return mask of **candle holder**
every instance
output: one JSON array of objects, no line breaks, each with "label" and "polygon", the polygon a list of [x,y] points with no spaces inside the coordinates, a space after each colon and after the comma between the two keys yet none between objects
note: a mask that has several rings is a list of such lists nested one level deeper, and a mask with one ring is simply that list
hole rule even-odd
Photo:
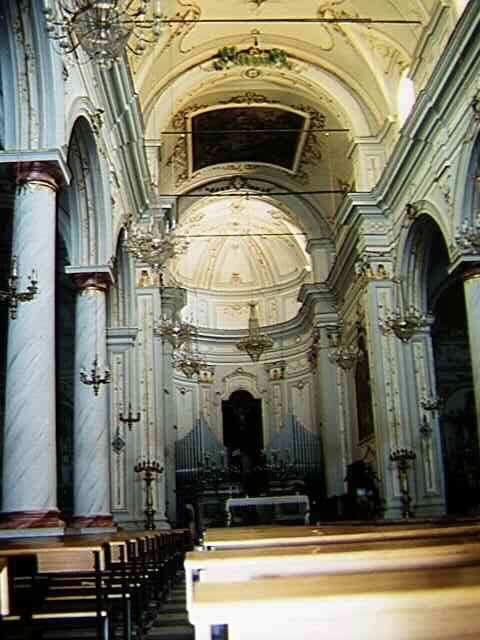
[{"label": "candle holder", "polygon": [[140,411],[136,411],[136,416],[133,415],[131,403],[129,403],[128,408],[128,412],[127,416],[123,416],[123,411],[120,411],[118,418],[121,422],[128,424],[128,430],[131,431],[133,424],[140,421],[141,415]]},{"label": "candle holder", "polygon": [[436,412],[440,412],[443,408],[444,400],[441,396],[424,396],[420,403],[422,408],[426,411]]},{"label": "candle holder", "polygon": [[411,506],[412,499],[411,498],[409,485],[408,472],[410,468],[410,463],[416,459],[416,454],[413,450],[405,448],[394,449],[390,454],[390,460],[396,463],[398,472],[401,495],[402,509],[402,518],[407,519],[414,516]]},{"label": "candle holder", "polygon": [[158,460],[142,459],[137,462],[134,467],[135,472],[143,475],[142,479],[145,484],[145,530],[152,530],[156,529],[154,520],[155,510],[153,507],[153,497],[152,484],[163,471],[163,467]]},{"label": "candle holder", "polygon": [[98,356],[96,355],[89,375],[83,367],[80,372],[80,381],[84,384],[93,386],[95,396],[97,396],[99,391],[100,385],[107,384],[111,382],[111,374],[109,369],[105,368],[104,372],[100,373],[98,362]]},{"label": "candle holder", "polygon": [[11,319],[16,319],[18,303],[32,300],[38,292],[38,282],[35,270],[33,268],[30,276],[28,276],[29,282],[27,289],[23,292],[19,292],[17,288],[18,284],[17,256],[13,254],[11,262],[10,274],[8,278],[8,289],[6,290],[0,291],[0,301],[7,302],[9,309]]}]

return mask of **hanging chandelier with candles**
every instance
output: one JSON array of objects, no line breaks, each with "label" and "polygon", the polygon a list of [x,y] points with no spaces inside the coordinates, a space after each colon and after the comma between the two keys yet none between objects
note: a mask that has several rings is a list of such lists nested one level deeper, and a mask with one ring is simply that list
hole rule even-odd
[{"label": "hanging chandelier with candles", "polygon": [[407,343],[415,333],[428,326],[433,322],[433,316],[429,313],[423,313],[414,304],[406,305],[405,303],[403,289],[401,280],[398,278],[392,281],[398,285],[398,303],[394,310],[388,312],[384,318],[379,321],[379,327],[384,335],[393,334],[404,343]]},{"label": "hanging chandelier with candles", "polygon": [[175,314],[175,316],[170,318],[164,316],[161,321],[156,323],[155,330],[161,336],[162,341],[166,341],[171,345],[173,349],[178,350],[187,340],[191,339],[196,335],[197,329],[191,324],[182,321],[178,314]]},{"label": "hanging chandelier with candles", "polygon": [[148,45],[157,42],[161,33],[162,19],[161,0],[48,0],[44,11],[49,35],[51,39],[58,42],[62,52],[72,53],[81,47],[89,60],[94,62],[105,68],[109,68],[113,62],[121,58],[126,50],[138,56],[144,52]]},{"label": "hanging chandelier with candles", "polygon": [[330,361],[345,370],[348,370],[353,368],[357,362],[363,358],[363,352],[356,344],[348,345],[344,344],[342,336],[335,326],[335,329],[327,329],[327,335],[329,346],[328,356]]},{"label": "hanging chandelier with candles", "polygon": [[250,312],[248,326],[248,335],[240,340],[236,345],[239,350],[247,353],[253,362],[257,362],[265,351],[272,348],[273,344],[273,340],[268,335],[261,333],[258,319],[256,313],[256,309],[257,303],[253,302],[249,303]]},{"label": "hanging chandelier with candles", "polygon": [[196,328],[193,333],[187,336],[184,341],[181,348],[174,352],[172,359],[174,367],[182,372],[189,379],[195,375],[199,375],[201,370],[206,368],[207,364],[201,357],[198,348],[194,347],[193,340],[193,335],[197,335]]},{"label": "hanging chandelier with candles", "polygon": [[143,262],[152,266],[158,271],[163,267],[168,260],[185,252],[188,247],[188,241],[175,237],[175,231],[165,231],[163,228],[159,230],[159,226],[152,218],[147,223],[143,222],[139,223],[135,222],[130,218],[125,231],[125,239],[127,251],[136,258]]}]

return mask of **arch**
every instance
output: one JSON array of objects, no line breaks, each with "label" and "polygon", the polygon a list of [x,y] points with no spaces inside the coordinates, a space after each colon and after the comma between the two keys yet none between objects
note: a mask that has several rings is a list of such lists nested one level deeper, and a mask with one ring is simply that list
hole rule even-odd
[{"label": "arch", "polygon": [[[367,137],[375,134],[381,122],[380,112],[376,114],[374,104],[367,104],[366,96],[363,101],[352,89],[348,82],[354,83],[354,79],[342,79],[339,70],[334,68],[330,69],[309,64],[307,77],[304,82],[301,75],[283,71],[277,73],[273,71],[271,77],[281,80],[286,73],[295,77],[296,97],[300,99],[308,99],[308,95],[317,102],[319,95],[327,96],[328,102],[332,102],[341,114],[341,120],[351,126],[351,137]],[[211,90],[214,85],[216,92],[220,89],[227,90],[226,85],[232,90],[238,90],[238,73],[235,69],[224,72],[219,78],[205,78],[205,73],[200,73],[202,66],[209,57],[204,55],[200,61],[181,72],[177,70],[176,75],[163,85],[155,87],[145,99],[143,110],[144,114],[146,138],[158,139],[158,131],[167,127],[168,120],[172,117],[171,107],[173,103],[177,112],[186,105],[178,105],[176,96],[187,95],[190,102],[198,98],[206,89]],[[204,88],[200,80],[207,82]],[[315,88],[315,94],[312,94],[312,84]],[[363,88],[359,87],[357,91],[361,92]]]},{"label": "arch", "polygon": [[[257,192],[259,198],[270,201],[272,205],[291,213],[305,230],[309,238],[326,238],[332,241],[332,250],[334,247],[332,237],[332,232],[327,222],[326,217],[316,204],[311,201],[307,196],[302,196],[295,193],[288,195],[289,189],[286,178],[283,174],[278,179],[270,177],[252,176],[247,179],[241,178],[243,186],[240,191],[233,186],[236,176],[225,176],[203,181],[178,194],[178,217],[179,223],[183,214],[205,197],[206,186],[211,193],[224,193],[226,197],[230,194],[237,195],[242,192]],[[279,192],[285,192],[285,195],[268,196],[268,191]],[[182,202],[182,195],[188,196]],[[291,206],[293,201],[296,206]]]},{"label": "arch", "polygon": [[0,41],[2,45],[2,54],[0,58],[1,78],[4,97],[5,117],[5,147],[9,149],[54,148],[64,145],[64,84],[62,76],[63,66],[61,56],[55,54],[52,44],[47,35],[41,2],[21,3],[2,3],[0,26]]},{"label": "arch", "polygon": [[68,164],[72,174],[72,181],[70,186],[62,191],[59,201],[59,227],[64,236],[71,264],[76,266],[105,264],[111,259],[111,226],[110,193],[105,181],[94,135],[87,119],[82,114],[75,122],[72,128],[68,150]]},{"label": "arch", "polygon": [[458,186],[453,208],[454,214],[452,235],[465,224],[472,224],[475,222],[474,217],[476,206],[478,211],[480,204],[480,185],[477,179],[480,174],[480,119],[475,120],[472,113],[472,119],[470,125],[474,125],[475,133],[470,137],[471,143],[466,145],[457,167],[456,183]]},{"label": "arch", "polygon": [[[429,302],[428,281],[431,277],[432,259],[433,252],[438,249],[439,238],[446,255],[446,261],[451,262],[448,250],[448,235],[445,230],[442,217],[436,208],[427,201],[419,201],[413,204],[417,209],[418,213],[412,225],[409,227],[403,242],[399,241],[399,256],[396,272],[405,276],[405,280],[402,284],[406,304],[414,304],[425,312],[429,311]],[[443,279],[449,277],[446,270],[442,275]]]}]

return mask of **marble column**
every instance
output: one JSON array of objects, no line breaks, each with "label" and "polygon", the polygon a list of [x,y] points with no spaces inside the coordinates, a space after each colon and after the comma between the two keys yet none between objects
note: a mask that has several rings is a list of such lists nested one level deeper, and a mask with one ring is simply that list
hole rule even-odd
[{"label": "marble column", "polygon": [[19,302],[15,318],[9,320],[6,376],[3,466],[3,498],[0,528],[56,528],[64,526],[57,508],[57,496],[55,416],[55,210],[56,192],[61,181],[61,174],[54,163],[34,162],[19,165],[17,176],[18,184],[13,219],[13,242],[12,253],[17,257],[18,283],[21,292],[28,286],[28,276],[34,268],[38,278],[38,291],[32,301]]},{"label": "marble column", "polygon": [[84,370],[88,376],[97,359],[99,374],[103,376],[107,367],[106,332],[106,292],[109,284],[105,273],[90,273],[82,275],[76,274],[75,280],[79,290],[76,306],[75,349],[74,424],[74,512],[73,525],[79,528],[112,526],[109,461],[110,457],[110,447],[108,423],[108,392],[107,385],[101,384],[96,395],[93,385],[87,385],[80,380],[80,371]]},{"label": "marble column", "polygon": [[480,316],[480,264],[466,270],[463,275],[467,319],[470,349],[470,354],[472,370],[478,431],[480,436],[480,324],[479,320]]}]

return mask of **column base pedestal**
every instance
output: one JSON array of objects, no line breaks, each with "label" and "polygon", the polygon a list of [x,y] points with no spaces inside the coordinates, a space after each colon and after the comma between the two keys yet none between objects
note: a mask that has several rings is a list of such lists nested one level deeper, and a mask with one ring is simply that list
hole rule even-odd
[{"label": "column base pedestal", "polygon": [[116,532],[117,528],[111,515],[93,515],[91,516],[77,516],[72,519],[68,526],[69,532],[74,533],[85,533],[90,534],[101,533]]},{"label": "column base pedestal", "polygon": [[22,537],[45,536],[55,536],[64,535],[65,523],[56,509],[51,511],[28,511],[6,512],[0,513],[0,537]]}]

